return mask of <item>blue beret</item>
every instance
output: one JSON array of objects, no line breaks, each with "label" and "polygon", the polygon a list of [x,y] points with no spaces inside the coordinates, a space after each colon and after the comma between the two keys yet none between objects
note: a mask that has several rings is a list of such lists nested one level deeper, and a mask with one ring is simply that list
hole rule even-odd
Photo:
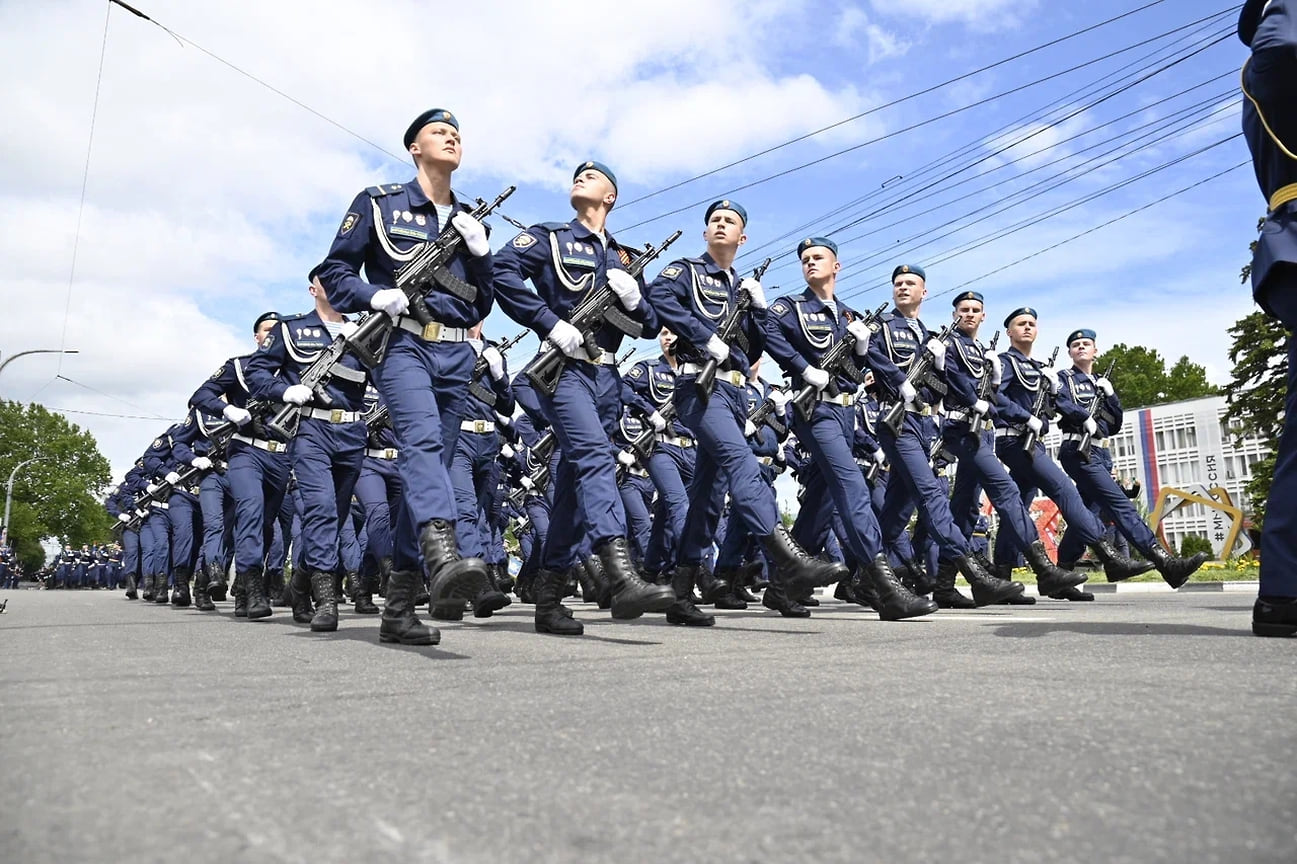
[{"label": "blue beret", "polygon": [[741,205],[736,202],[727,199],[712,203],[706,210],[704,220],[705,223],[709,221],[712,214],[717,210],[728,210],[733,212],[739,216],[745,227],[748,220],[748,215],[746,209]]},{"label": "blue beret", "polygon": [[893,272],[892,277],[893,283],[899,275],[911,273],[926,281],[926,274],[923,268],[918,265],[903,264],[896,267]]},{"label": "blue beret", "polygon": [[832,240],[826,237],[808,237],[799,243],[797,250],[797,255],[799,259],[806,250],[813,247],[819,246],[827,248],[836,256],[838,252],[838,247]]},{"label": "blue beret", "polygon": [[610,168],[603,163],[597,161],[589,160],[580,164],[573,173],[573,180],[583,172],[589,170],[594,170],[606,176],[613,186],[616,192],[618,188],[616,176]]},{"label": "blue beret", "polygon": [[253,332],[255,334],[259,328],[260,324],[268,320],[277,322],[281,319],[279,313],[273,311],[269,311],[262,314],[254,321]]},{"label": "blue beret", "polygon": [[1094,330],[1085,328],[1075,330],[1067,336],[1065,343],[1070,349],[1073,342],[1080,339],[1088,339],[1092,341],[1096,340],[1096,334]]},{"label": "blue beret", "polygon": [[1237,32],[1240,39],[1245,46],[1251,47],[1261,20],[1263,11],[1268,0],[1247,0],[1242,7],[1237,27]]},{"label": "blue beret", "polygon": [[1038,318],[1036,310],[1031,307],[1020,307],[1009,314],[1004,321],[1004,327],[1007,328],[1014,319],[1022,315],[1029,315],[1034,318]]},{"label": "blue beret", "polygon": [[973,291],[968,291],[958,294],[952,301],[952,306],[958,306],[962,301],[969,300],[975,301],[984,306],[984,298],[980,293]]},{"label": "blue beret", "polygon": [[448,124],[458,130],[459,126],[458,121],[450,112],[444,109],[436,108],[424,112],[417,117],[408,127],[403,138],[404,146],[408,150],[422,128],[431,123],[439,122]]}]

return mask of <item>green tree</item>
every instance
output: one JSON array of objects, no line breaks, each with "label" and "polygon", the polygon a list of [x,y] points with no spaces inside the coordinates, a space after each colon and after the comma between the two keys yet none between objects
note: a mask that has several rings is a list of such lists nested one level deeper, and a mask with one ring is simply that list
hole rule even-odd
[{"label": "green tree", "polygon": [[1115,358],[1116,367],[1112,377],[1112,382],[1125,407],[1131,408],[1216,395],[1220,390],[1207,382],[1205,368],[1183,356],[1168,370],[1164,359],[1157,350],[1140,346],[1128,346],[1123,343],[1117,343],[1106,350],[1096,359],[1095,368],[1102,373]]},{"label": "green tree", "polygon": [[54,537],[71,546],[108,540],[112,523],[101,503],[101,497],[110,480],[110,463],[100,452],[92,435],[41,406],[8,401],[0,403],[0,482],[5,482],[17,464],[33,457],[42,457],[20,469],[15,479],[8,537],[24,567],[31,570],[43,563],[44,553],[40,546],[41,538]]},{"label": "green tree", "polygon": [[1254,525],[1259,528],[1263,522],[1274,467],[1275,455],[1284,421],[1283,414],[1288,369],[1287,352],[1288,334],[1278,320],[1257,310],[1234,323],[1228,332],[1232,339],[1229,355],[1232,365],[1231,380],[1224,389],[1228,405],[1226,416],[1237,438],[1254,435],[1269,446],[1272,454],[1254,465],[1246,492],[1251,502]]}]

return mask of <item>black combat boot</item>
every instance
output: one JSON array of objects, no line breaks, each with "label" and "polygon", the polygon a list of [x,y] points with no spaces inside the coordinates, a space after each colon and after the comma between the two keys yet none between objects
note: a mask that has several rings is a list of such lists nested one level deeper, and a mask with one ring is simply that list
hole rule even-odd
[{"label": "black combat boot", "polygon": [[612,601],[612,591],[610,583],[605,572],[601,561],[597,555],[592,554],[586,558],[584,563],[587,572],[594,583],[595,593],[593,600],[601,611],[611,609]]},{"label": "black combat boot", "polygon": [[[696,604],[714,605],[718,597],[730,592],[729,580],[702,563],[693,578],[698,590],[698,595],[692,600]],[[672,571],[670,582],[674,589],[676,583],[674,573]]]},{"label": "black combat boot", "polygon": [[[742,566],[745,574],[745,584],[751,587],[753,591],[762,591],[768,586],[769,580],[764,560],[758,560],[746,563]],[[752,597],[748,602],[755,602],[756,598]]]},{"label": "black combat boot", "polygon": [[799,597],[815,587],[831,584],[849,575],[847,568],[841,563],[824,561],[808,555],[796,542],[782,523],[777,523],[772,533],[760,539],[776,568],[776,573],[771,575],[771,584],[782,583],[783,591],[790,597]]},{"label": "black combat boot", "polygon": [[883,606],[874,585],[870,567],[858,567],[854,572],[850,580],[851,584],[851,594],[857,604],[871,609],[877,612]]},{"label": "black combat boot", "polygon": [[968,582],[972,590],[973,598],[978,607],[1000,603],[1022,595],[1024,590],[1023,584],[998,578],[986,570],[973,555],[965,555],[954,562],[958,570]]},{"label": "black combat boot", "polygon": [[666,618],[669,624],[691,626],[695,627],[712,626],[715,622],[714,616],[702,612],[695,604],[693,598],[694,583],[704,569],[701,565],[679,565],[674,569],[672,577],[672,587],[677,601],[666,610]]},{"label": "black combat boot", "polygon": [[208,572],[208,596],[212,601],[221,602],[227,599],[229,587],[227,569],[218,562],[210,562],[206,565]]},{"label": "black combat boot", "polygon": [[374,604],[372,593],[374,584],[377,580],[375,575],[362,569],[353,586],[353,593],[354,611],[358,614],[378,614],[381,610]]},{"label": "black combat boot", "polygon": [[392,557],[384,557],[379,559],[379,571],[378,596],[385,597],[388,583],[393,565]]},{"label": "black combat boot", "polygon": [[515,586],[515,592],[522,603],[535,603],[535,588],[537,580],[537,569],[529,568],[524,564],[519,573]]},{"label": "black combat boot", "polygon": [[536,632],[557,635],[578,636],[583,634],[583,624],[575,620],[571,612],[561,604],[561,597],[568,580],[568,573],[541,568],[537,573],[533,586],[535,601],[534,625]]},{"label": "black combat boot", "polygon": [[308,624],[312,621],[314,614],[314,609],[311,599],[311,590],[312,576],[311,569],[304,564],[300,567],[294,567],[292,573],[285,590],[285,598],[292,610],[293,622],[301,624]]},{"label": "black combat boot", "polygon": [[1083,584],[1087,578],[1086,574],[1071,570],[1063,569],[1055,565],[1049,558],[1043,542],[1037,538],[1026,550],[1025,556],[1037,578],[1038,591],[1043,596],[1052,595]]},{"label": "black combat boot", "polygon": [[170,603],[177,608],[186,608],[190,606],[192,601],[190,586],[191,570],[186,567],[176,567],[173,572],[174,580],[174,588]]},{"label": "black combat boot", "polygon": [[1094,594],[1073,587],[1060,592],[1053,593],[1048,596],[1052,599],[1071,601],[1075,602],[1080,601],[1093,601],[1095,598]]},{"label": "black combat boot", "polygon": [[283,567],[272,569],[267,575],[267,591],[269,602],[273,608],[283,608],[290,605],[286,595],[288,578],[287,573],[288,564]]},{"label": "black combat boot", "polygon": [[141,587],[142,593],[142,599],[145,601],[152,601],[154,596],[154,576],[150,573],[145,573],[142,577],[142,583]]},{"label": "black combat boot", "polygon": [[809,618],[812,613],[789,595],[787,587],[783,583],[783,576],[775,572],[762,595],[761,602],[764,607],[780,613],[782,617],[797,618]]},{"label": "black combat boot", "polygon": [[440,632],[436,628],[424,625],[415,615],[415,594],[422,582],[422,577],[418,572],[389,569],[385,603],[379,633],[380,642],[423,646],[439,644]]},{"label": "black combat boot", "polygon": [[[1014,565],[1010,563],[997,564],[991,562],[983,553],[974,553],[973,557],[983,570],[999,580],[1011,583]],[[1036,597],[1023,593],[1010,596],[1006,599],[998,601],[999,605],[1035,605]]]},{"label": "black combat boot", "polygon": [[748,602],[739,593],[743,576],[742,568],[718,568],[714,573],[717,583],[723,583],[726,587],[725,591],[717,593],[713,601],[716,609],[721,610],[745,610],[748,606]]},{"label": "black combat boot", "polygon": [[874,559],[870,568],[873,586],[877,594],[879,606],[878,611],[881,620],[894,621],[917,617],[933,613],[939,608],[937,603],[924,597],[917,596],[904,586],[893,570],[886,554],[880,552]]},{"label": "black combat boot", "polygon": [[[465,558],[459,553],[453,526],[445,520],[435,519],[424,525],[419,534],[419,546],[431,578],[429,590],[429,601],[434,609],[444,606],[448,608],[451,600],[470,601],[485,589],[487,580],[487,568],[485,562],[475,557]],[[463,602],[460,606],[462,616]]]},{"label": "black combat boot", "polygon": [[236,573],[232,589],[234,601],[234,617],[246,618],[248,609],[248,599],[247,594],[246,581],[243,574]]},{"label": "black combat boot", "polygon": [[1290,637],[1297,636],[1297,598],[1274,596],[1259,596],[1254,604],[1252,625],[1253,635],[1267,637]]},{"label": "black combat boot", "polygon": [[927,595],[933,592],[937,586],[935,577],[930,577],[923,565],[914,559],[901,557],[900,566],[893,569],[903,586],[917,596]]},{"label": "black combat boot", "polygon": [[1189,558],[1171,556],[1160,544],[1155,544],[1147,553],[1148,558],[1154,564],[1164,579],[1173,589],[1177,589],[1187,582],[1189,578],[1210,556],[1204,552],[1200,552]]},{"label": "black combat boot", "polygon": [[604,542],[596,551],[611,594],[611,612],[614,619],[631,620],[647,612],[664,612],[675,603],[675,594],[671,587],[652,585],[644,581],[635,570],[630,558],[627,542],[624,537],[616,537]]},{"label": "black combat boot", "polygon": [[473,615],[477,618],[490,618],[494,612],[511,605],[511,599],[505,594],[497,589],[488,578],[486,588],[472,600]]},{"label": "black combat boot", "polygon": [[598,588],[588,559],[576,563],[572,569],[580,588],[581,601],[591,603],[597,602]]},{"label": "black combat boot", "polygon": [[514,588],[514,581],[509,572],[509,566],[508,561],[495,564],[495,583],[498,591],[507,595],[512,593]]},{"label": "black combat boot", "polygon": [[253,567],[243,574],[243,581],[246,586],[247,606],[247,618],[252,619],[258,619],[272,616],[272,610],[265,592],[265,580],[263,571],[261,567]]},{"label": "black combat boot", "polygon": [[342,591],[339,596],[340,602],[344,598],[353,602],[354,595],[357,589],[356,587],[360,577],[358,572],[354,570],[348,570],[343,574]]},{"label": "black combat boot", "polygon": [[1117,582],[1137,576],[1152,570],[1155,566],[1153,562],[1147,561],[1140,562],[1120,555],[1107,541],[1101,541],[1090,547],[1096,556],[1103,564],[1106,577],[1108,582]]},{"label": "black combat boot", "polygon": [[168,574],[163,573],[159,574],[155,574],[155,589],[153,602],[156,604],[167,604],[169,601],[168,582],[169,582]]},{"label": "black combat boot", "polygon": [[335,632],[338,626],[338,612],[337,575],[333,572],[312,570],[310,581],[316,611],[310,621],[310,629],[314,632]]},{"label": "black combat boot", "polygon": [[933,600],[938,604],[939,608],[954,609],[972,609],[977,607],[977,603],[960,592],[955,586],[957,570],[956,566],[953,562],[943,561],[939,565],[937,576],[937,585],[932,594]]},{"label": "black combat boot", "polygon": [[209,579],[210,567],[205,566],[196,570],[194,574],[193,601],[194,608],[199,611],[215,611],[215,606],[209,595]]},{"label": "black combat boot", "polygon": [[126,575],[126,588],[125,595],[127,600],[136,600],[138,597],[136,577],[134,573],[130,573]]},{"label": "black combat boot", "polygon": [[858,604],[853,582],[853,578],[844,578],[837,583],[833,596],[836,599],[849,604]]},{"label": "black combat boot", "polygon": [[458,621],[463,619],[466,604],[464,600],[457,598],[451,598],[439,603],[430,603],[430,617],[436,620],[447,621]]}]

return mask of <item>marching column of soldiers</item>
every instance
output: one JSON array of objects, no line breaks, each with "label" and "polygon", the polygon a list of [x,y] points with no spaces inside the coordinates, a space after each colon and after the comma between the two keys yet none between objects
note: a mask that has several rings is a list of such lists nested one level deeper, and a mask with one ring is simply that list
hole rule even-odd
[{"label": "marching column of soldiers", "polygon": [[[403,138],[417,170],[411,181],[371,187],[355,196],[324,259],[306,276],[312,309],[289,317],[267,312],[251,324],[257,350],[227,360],[191,395],[186,418],[154,439],[106,503],[118,521],[126,597],[208,611],[232,598],[234,616],[262,620],[282,606],[314,632],[337,630],[340,604],[349,601],[357,615],[378,615],[381,642],[437,645],[441,633],[421,619],[488,618],[517,599],[533,605],[536,632],[574,636],[584,629],[565,599],[575,594],[621,621],[661,612],[672,625],[711,626],[721,612],[757,603],[785,617],[809,617],[817,588],[836,585],[833,597],[898,621],[952,608],[1035,602],[1011,573],[1022,562],[1036,573],[1041,597],[1091,601],[1079,563],[1088,548],[1112,582],[1156,568],[1171,587],[1180,587],[1206,557],[1178,558],[1162,547],[1113,478],[1105,441],[1123,425],[1121,402],[1110,381],[1094,369],[1097,334],[1082,326],[1065,338],[1072,366],[1059,372],[1033,354],[1039,315],[1030,305],[1014,308],[1003,320],[1007,351],[978,341],[987,303],[977,291],[955,297],[950,323],[934,332],[919,317],[929,289],[922,266],[902,263],[892,275],[892,303],[861,314],[834,291],[844,264],[832,239],[810,236],[796,245],[804,288],[768,299],[761,275],[737,273],[733,262],[746,239],[750,214],[735,200],[716,201],[702,213],[704,249],[666,261],[653,279],[644,272],[676,237],[643,249],[617,241],[607,226],[619,194],[615,172],[597,160],[580,163],[573,175],[570,219],[531,225],[493,254],[484,220],[513,189],[488,204],[451,190],[463,153],[457,117],[438,108],[417,116]],[[504,343],[484,337],[482,324],[494,307],[541,338],[539,353],[511,375]],[[1028,509],[1038,493],[1054,500],[1067,522],[1053,561]],[[790,525],[781,517],[774,482],[787,469],[800,484],[800,511]],[[662,354],[619,372],[619,353],[626,339],[657,339]],[[783,387],[759,377],[763,353],[787,376]],[[993,555],[988,547],[983,491],[998,515]],[[1131,559],[1106,538],[1110,522],[1143,558]],[[1057,462],[1040,441],[1055,426],[1064,434]],[[505,540],[511,535],[522,563],[514,581]]]}]

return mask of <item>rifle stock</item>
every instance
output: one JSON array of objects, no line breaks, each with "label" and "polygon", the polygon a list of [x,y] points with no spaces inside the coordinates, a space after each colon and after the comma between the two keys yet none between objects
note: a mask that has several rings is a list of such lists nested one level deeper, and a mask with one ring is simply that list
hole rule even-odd
[{"label": "rifle stock", "polygon": [[[1046,379],[1042,372],[1039,392],[1033,405],[1032,416],[1037,417],[1043,412],[1046,400],[1052,393],[1052,386],[1046,384]],[[1033,452],[1040,435],[1029,427],[1022,440],[1022,449],[1030,456]],[[1059,350],[1056,345],[1050,357],[1048,368],[1052,369],[1056,361]]]},{"label": "rifle stock", "polygon": [[[718,329],[717,336],[727,344],[733,339],[743,315],[751,306],[751,295],[743,290],[735,301],[734,307]],[[709,357],[703,368],[696,377],[695,382],[704,403],[708,401],[714,386],[715,377],[720,363],[714,358]],[[773,261],[769,256],[761,265],[754,269],[753,278],[759,281]]]},{"label": "rifle stock", "polygon": [[[921,348],[922,353],[914,358],[906,377],[906,381],[916,388],[921,385],[922,381],[934,368],[935,360],[931,352],[927,350],[925,342],[925,347]],[[899,434],[899,428],[906,409],[906,402],[902,399],[897,399],[881,417],[881,421],[895,435]],[[945,325],[935,338],[939,341],[944,341],[950,333],[951,325]]]},{"label": "rifle stock", "polygon": [[[1078,454],[1082,461],[1088,463],[1091,458],[1093,435],[1090,431],[1086,431],[1083,436],[1078,446]],[[1094,419],[1098,412],[1101,401],[1097,392],[1090,407],[1089,414],[1090,419]],[[1110,380],[1111,375],[1115,369],[1117,358],[1114,356],[1102,378]]]},{"label": "rifle stock", "polygon": [[[837,389],[834,380],[838,372],[847,372],[849,359],[854,351],[856,341],[855,336],[848,332],[841,341],[833,346],[821,356],[818,367],[830,375],[829,388]],[[809,419],[813,404],[819,391],[810,384],[804,386],[792,400],[795,409],[804,421]],[[888,303],[883,303],[876,309],[862,317],[862,321],[872,328],[887,307]],[[859,383],[863,383],[862,376]]]},{"label": "rifle stock", "polygon": [[[979,399],[990,402],[995,382],[988,367],[983,378],[979,383],[978,394]],[[977,430],[977,425],[981,418],[970,409],[968,421],[968,431],[974,434]],[[993,336],[987,350],[993,353],[997,347],[999,336],[998,329]]]}]

